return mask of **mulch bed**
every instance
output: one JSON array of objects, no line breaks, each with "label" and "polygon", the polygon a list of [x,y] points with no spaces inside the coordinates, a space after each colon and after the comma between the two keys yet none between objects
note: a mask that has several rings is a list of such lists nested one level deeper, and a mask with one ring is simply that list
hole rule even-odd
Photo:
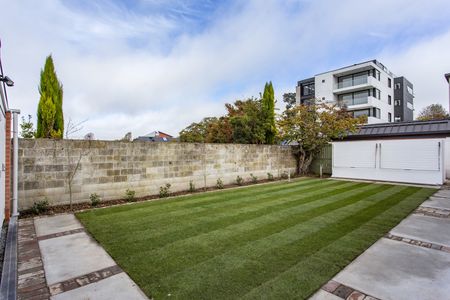
[{"label": "mulch bed", "polygon": [[[37,214],[30,209],[20,211],[19,219],[32,217],[40,215],[51,215],[71,212],[76,212],[96,208],[106,207],[124,204],[140,202],[144,201],[166,199],[160,197],[157,195],[148,195],[150,196],[139,197],[135,197],[134,201],[130,202],[124,199],[102,200],[96,207],[92,206],[90,202],[74,203],[72,205],[72,210],[69,204],[50,206],[46,212],[42,212]],[[222,189],[218,189],[217,187],[199,188],[195,192],[187,191],[183,191],[170,193],[169,197],[184,195],[200,193],[208,191],[213,191],[239,187],[252,185],[278,181],[287,180],[287,178],[274,178],[274,180],[270,180],[266,179],[262,180],[258,180],[256,183],[250,182],[245,182],[240,185],[232,184],[224,185]],[[290,179],[298,178],[300,176],[294,176]]]}]

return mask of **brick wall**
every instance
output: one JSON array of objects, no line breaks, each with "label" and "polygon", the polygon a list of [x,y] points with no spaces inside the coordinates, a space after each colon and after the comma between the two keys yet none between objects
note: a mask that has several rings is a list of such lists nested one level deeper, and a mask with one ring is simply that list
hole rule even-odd
[{"label": "brick wall", "polygon": [[287,171],[294,173],[296,163],[289,146],[222,144],[160,143],[142,142],[98,141],[33,139],[19,139],[19,209],[29,208],[35,201],[47,198],[52,205],[69,203],[69,190],[68,179],[80,160],[79,167],[72,181],[73,202],[88,202],[90,193],[97,193],[104,199],[112,199],[123,198],[126,189],[136,190],[136,196],[158,194],[160,186],[170,182],[172,191],[188,190],[190,180],[194,181],[196,188],[215,186],[217,179],[221,178],[224,184],[233,183],[238,175],[249,181],[251,172],[260,179],[267,178],[267,172],[271,173],[276,177]]}]

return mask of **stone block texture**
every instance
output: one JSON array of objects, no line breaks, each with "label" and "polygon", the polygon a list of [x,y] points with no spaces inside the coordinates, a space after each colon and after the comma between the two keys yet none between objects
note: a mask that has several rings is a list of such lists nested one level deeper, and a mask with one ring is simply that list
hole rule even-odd
[{"label": "stone block texture", "polygon": [[250,174],[266,180],[268,172],[279,178],[283,172],[295,173],[296,161],[291,147],[275,145],[209,144],[185,143],[168,143],[105,141],[32,139],[19,139],[19,209],[26,209],[32,206],[34,202],[47,198],[51,205],[65,204],[69,203],[69,187],[71,186],[73,203],[88,202],[90,193],[97,193],[105,200],[124,198],[126,189],[136,190],[137,197],[158,194],[160,186],[171,183],[171,192],[188,190],[190,180],[199,188],[215,186],[219,177],[225,184],[234,183],[239,174],[246,182],[251,180]]}]

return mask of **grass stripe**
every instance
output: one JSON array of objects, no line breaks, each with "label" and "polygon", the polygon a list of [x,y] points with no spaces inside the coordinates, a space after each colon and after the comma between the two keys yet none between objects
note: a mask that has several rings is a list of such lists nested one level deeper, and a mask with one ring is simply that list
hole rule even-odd
[{"label": "grass stripe", "polygon": [[[191,221],[187,227],[184,223],[190,220],[183,219],[173,220],[173,226],[169,226],[170,232],[165,226],[150,228],[144,235],[141,230],[138,235],[131,236],[120,241],[120,243],[115,243],[113,236],[123,230],[129,230],[128,227],[120,227],[113,231],[110,231],[108,240],[110,245],[116,244],[120,248],[134,242],[138,242],[151,245],[151,248],[160,247],[177,240],[216,230],[233,224],[237,224],[251,220],[267,214],[279,211],[315,201],[323,198],[335,196],[370,184],[364,183],[346,183],[337,189],[336,187],[317,191],[312,194],[292,195],[290,194],[285,197],[272,200],[277,202],[266,205],[257,203],[253,206],[248,206],[246,210],[242,210],[220,218],[216,216],[212,216],[209,220],[197,220],[197,222]],[[183,225],[180,231],[179,224]]]},{"label": "grass stripe", "polygon": [[169,292],[172,299],[226,299],[243,297],[247,299],[286,299],[307,297],[341,268],[399,221],[430,194],[430,190],[421,188],[363,183],[309,179],[288,183],[278,183],[205,194],[199,194],[162,201],[149,202],[79,214],[80,218],[94,236],[123,268],[140,286],[149,297],[166,298]]},{"label": "grass stripe", "polygon": [[171,211],[171,210],[196,206],[200,203],[208,203],[221,202],[227,198],[233,199],[247,194],[269,192],[280,190],[287,188],[291,185],[301,185],[318,184],[322,181],[314,178],[302,178],[289,182],[284,181],[282,182],[266,183],[268,184],[236,188],[228,189],[182,196],[159,200],[136,203],[130,206],[120,206],[96,210],[89,212],[99,218],[103,217],[110,218],[114,215],[118,217],[122,215],[130,216],[128,215],[138,213],[143,209],[147,209],[148,207],[152,207],[154,212],[163,211]]},{"label": "grass stripe", "polygon": [[[172,293],[174,297],[191,298],[193,293],[202,295],[203,293],[207,293],[210,288],[216,291],[216,295],[217,299],[228,298],[234,298],[269,279],[288,268],[298,260],[302,260],[310,255],[311,251],[317,248],[324,246],[336,237],[332,233],[338,233],[345,234],[347,231],[346,225],[348,220],[352,220],[369,209],[387,201],[389,202],[393,199],[404,196],[405,191],[414,192],[407,188],[397,188],[397,192],[393,194],[390,198],[384,198],[380,201],[376,202],[372,201],[366,201],[369,206],[337,222],[332,223],[316,231],[315,230],[304,237],[300,235],[287,244],[274,242],[263,247],[248,246],[248,248],[238,249],[238,251],[222,256],[218,259],[202,264],[178,274],[174,274],[164,278],[161,282],[168,288],[172,288]],[[189,282],[189,274],[193,271],[200,274],[209,274],[208,278],[196,282],[201,284],[195,284],[191,282],[190,288],[187,291],[185,286],[182,294],[177,294],[173,289],[173,282]],[[217,273],[211,273],[218,264],[223,272]],[[223,287],[227,291],[227,295],[221,293]],[[236,260],[240,261],[239,265],[235,265]],[[233,291],[227,288],[233,285]],[[354,200],[356,202],[362,199]]]},{"label": "grass stripe", "polygon": [[[308,210],[303,209],[288,215],[282,213],[276,218],[271,218],[265,215],[266,223],[260,223],[258,227],[251,227],[247,224],[242,224],[229,229],[228,234],[212,232],[207,235],[203,235],[177,242],[169,247],[159,248],[154,251],[144,251],[135,257],[136,261],[147,257],[175,257],[169,263],[162,261],[156,259],[152,260],[152,276],[158,277],[170,273],[178,272],[182,269],[204,260],[208,260],[224,252],[237,248],[250,242],[256,240],[281,232],[324,214],[329,214],[335,210],[351,205],[360,200],[362,194],[369,194],[391,188],[386,186],[371,186],[371,189],[363,191],[350,191],[331,200],[330,203],[322,203],[321,206],[313,207]],[[214,249],[213,253],[208,250]]]},{"label": "grass stripe", "polygon": [[221,201],[217,203],[196,203],[196,206],[189,210],[185,208],[167,212],[159,212],[153,215],[153,211],[143,210],[139,214],[139,216],[133,213],[132,218],[121,219],[117,216],[113,216],[116,224],[125,228],[138,224],[144,229],[152,224],[156,223],[160,226],[164,226],[173,224],[174,220],[187,220],[187,218],[196,218],[213,213],[217,211],[225,211],[231,209],[237,209],[254,204],[258,204],[263,202],[266,200],[271,201],[275,196],[288,194],[290,195],[294,195],[298,193],[307,193],[315,191],[320,188],[343,185],[347,182],[330,181],[326,182],[322,182],[318,181],[308,185],[301,185],[299,186],[291,185],[286,188],[274,191],[270,193],[253,193],[231,200],[220,199]]},{"label": "grass stripe", "polygon": [[[391,200],[387,199],[382,202],[368,208],[359,215],[356,223],[348,218],[344,220],[349,229],[347,234],[335,239],[325,247],[317,247],[321,248],[310,256],[308,259],[304,259],[294,266],[252,290],[245,295],[242,299],[261,299],[261,295],[270,293],[271,297],[287,299],[292,299],[300,297],[308,297],[315,292],[315,288],[308,284],[308,279],[303,276],[304,272],[314,271],[315,280],[319,282],[320,286],[326,282],[336,274],[341,268],[345,266],[355,258],[374,242],[380,238],[401,220],[411,212],[422,202],[424,198],[431,195],[433,191],[419,188],[418,190],[403,191]],[[337,236],[337,227],[333,230],[327,231]],[[377,223],[378,231],[374,231],[374,223]],[[382,213],[377,209],[382,208]],[[389,201],[388,206],[385,201]],[[401,218],[394,218],[396,216]]]},{"label": "grass stripe", "polygon": [[[188,257],[184,260],[184,256],[180,256],[179,253],[172,253],[164,249],[159,254],[164,253],[164,257],[171,257],[170,262],[158,261],[152,261],[151,274],[146,273],[146,277],[143,281],[142,284],[149,281],[158,284],[164,284],[165,279],[161,276],[165,274],[155,274],[156,279],[150,275],[158,272],[159,267],[164,268],[166,273],[176,271],[181,266],[186,263],[190,265],[197,260],[203,255],[205,255],[204,251],[194,243],[191,248],[187,245],[180,245]],[[262,234],[259,237],[254,231],[253,233],[254,239],[263,238],[268,235],[272,235],[283,229],[283,226],[292,226],[310,220],[310,219],[323,214],[330,214],[330,211],[338,209],[352,204],[361,199],[361,192],[350,197],[345,197],[340,201],[336,201],[327,206],[321,207],[313,211],[311,215],[303,214],[298,215],[296,219],[287,218],[269,225],[265,228],[263,226],[260,230]],[[386,188],[391,188],[384,186],[376,186],[372,185],[370,191],[365,191],[366,195],[370,194],[375,195],[384,190],[386,194]],[[209,248],[205,251],[211,250],[215,254],[214,258],[220,254],[219,251],[230,250],[228,249],[220,249],[220,244]],[[158,257],[158,253],[141,253],[142,255],[135,256],[137,262],[146,256],[151,257]],[[247,243],[253,239],[251,234],[247,236],[242,236],[243,244]],[[282,236],[272,241],[268,244],[273,245],[279,244],[279,240],[283,241]],[[241,245],[235,241],[230,241],[230,243],[234,247]],[[297,232],[294,237],[294,239],[301,238],[301,234]],[[130,266],[127,267],[137,266],[134,261],[130,261]],[[163,278],[162,282],[155,282],[159,277]],[[174,269],[170,269],[171,265]],[[163,269],[160,273],[164,273]],[[204,245],[200,240],[202,246]],[[261,248],[268,248],[266,246]],[[240,251],[238,249],[234,251]]]},{"label": "grass stripe", "polygon": [[[181,218],[167,218],[164,220],[155,220],[150,217],[148,221],[139,223],[140,228],[134,231],[140,235],[136,239],[130,238],[129,242],[141,240],[143,236],[147,236],[151,235],[155,237],[165,234],[171,234],[175,231],[182,235],[185,234],[180,232],[178,227],[182,224],[189,222],[188,228],[194,228],[200,226],[205,227],[210,226],[220,222],[222,223],[228,219],[230,223],[237,220],[244,220],[264,214],[269,210],[279,210],[285,207],[291,207],[296,205],[303,199],[305,203],[311,200],[315,200],[321,197],[346,191],[346,189],[352,189],[351,186],[355,186],[355,183],[329,182],[328,185],[320,189],[316,188],[301,190],[302,194],[297,190],[291,190],[275,198],[268,195],[262,197],[257,201],[247,202],[230,205],[224,207],[220,206],[215,209],[208,209],[194,212]],[[125,225],[117,219],[115,230],[111,232],[109,227],[104,228],[112,234],[116,234],[122,230],[126,232],[131,224]],[[152,226],[157,224],[159,226]]]}]

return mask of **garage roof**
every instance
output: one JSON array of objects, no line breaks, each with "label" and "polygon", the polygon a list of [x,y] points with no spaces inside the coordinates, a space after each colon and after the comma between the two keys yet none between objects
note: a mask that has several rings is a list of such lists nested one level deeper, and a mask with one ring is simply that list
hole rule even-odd
[{"label": "garage roof", "polygon": [[359,139],[384,138],[389,138],[393,137],[398,138],[409,138],[431,136],[450,136],[450,120],[435,120],[433,121],[417,121],[393,123],[374,124],[361,126],[358,132],[349,134],[345,139],[350,139],[354,140]]}]

